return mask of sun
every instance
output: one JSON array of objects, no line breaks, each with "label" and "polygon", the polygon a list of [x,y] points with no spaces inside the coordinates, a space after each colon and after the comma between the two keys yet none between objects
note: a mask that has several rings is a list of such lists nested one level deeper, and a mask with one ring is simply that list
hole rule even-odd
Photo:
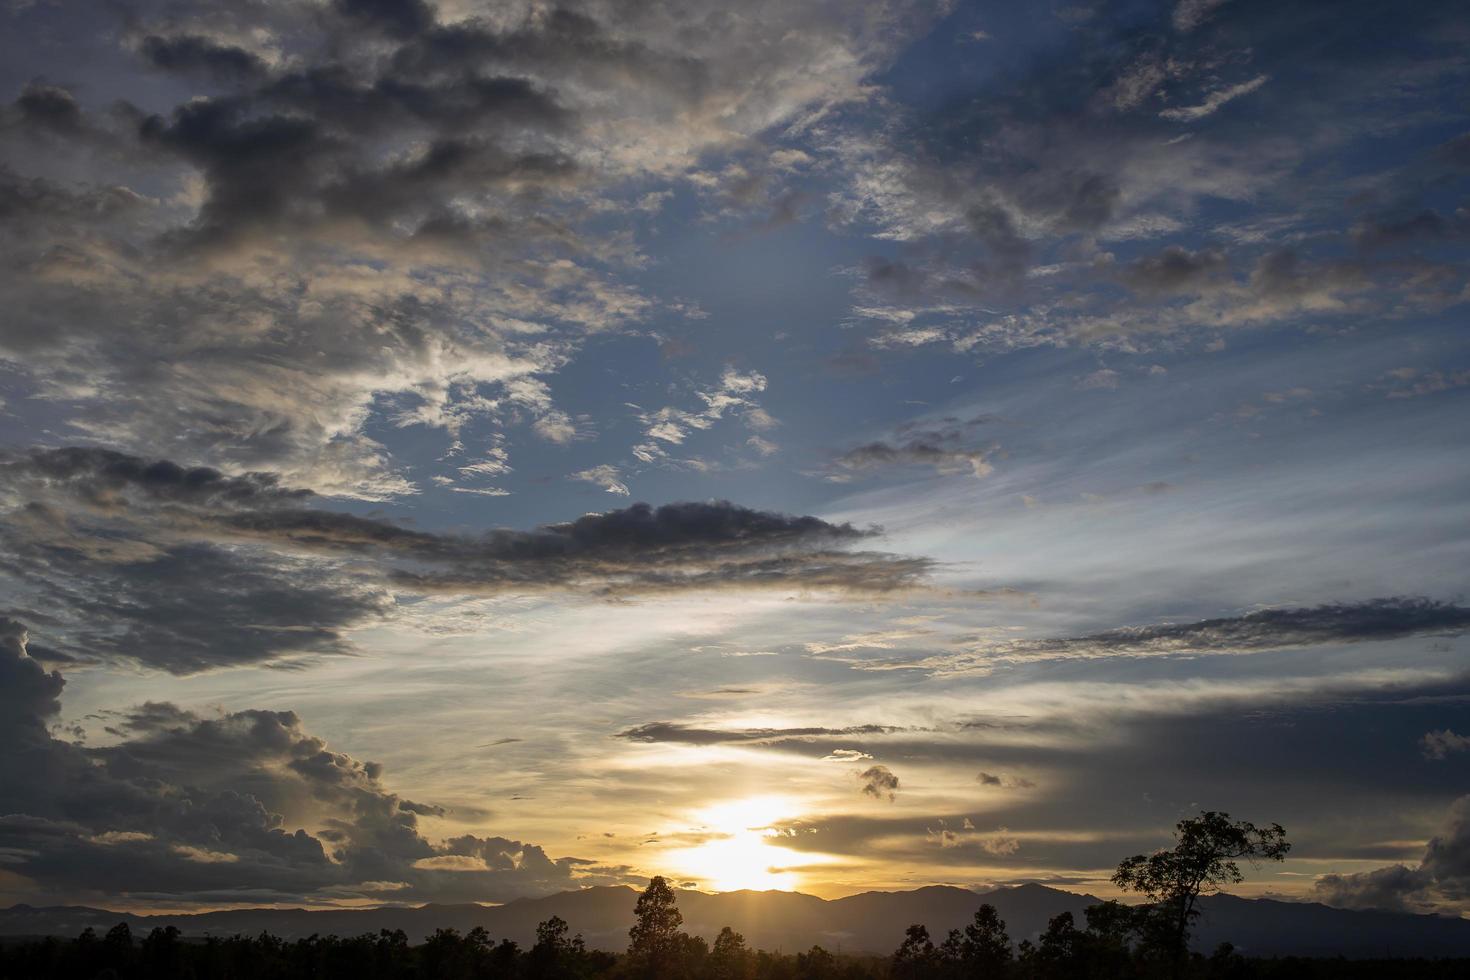
[{"label": "sun", "polygon": [[772,825],[795,814],[797,808],[789,799],[773,796],[760,796],[727,801],[696,811],[692,822],[697,830],[712,835],[710,839],[698,845],[670,853],[670,861],[682,874],[714,890],[795,890],[800,875],[781,866],[790,858],[789,852],[770,843]]}]

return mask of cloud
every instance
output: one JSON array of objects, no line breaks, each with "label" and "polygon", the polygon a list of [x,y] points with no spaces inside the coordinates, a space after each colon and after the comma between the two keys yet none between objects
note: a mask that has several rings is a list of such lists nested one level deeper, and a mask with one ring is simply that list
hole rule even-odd
[{"label": "cloud", "polygon": [[927,838],[939,844],[942,849],[954,849],[964,847],[975,847],[987,854],[997,857],[1010,856],[1020,850],[1020,840],[1010,834],[1007,828],[1002,826],[992,833],[980,833],[970,818],[965,817],[959,830],[952,829],[941,819],[939,830],[927,829]]},{"label": "cloud", "polygon": [[[629,281],[647,257],[611,214],[637,212],[699,161],[733,152],[800,117],[859,97],[869,73],[937,11],[901,2],[859,13],[797,5],[716,26],[713,4],[645,11],[564,7],[469,13],[424,3],[230,6],[202,0],[166,4],[144,0],[78,43],[108,77],[93,90],[150,93],[146,108],[123,101],[100,107],[57,85],[32,83],[0,108],[7,167],[0,177],[7,218],[0,242],[6,322],[0,330],[0,355],[57,407],[66,427],[135,453],[162,446],[227,469],[268,469],[327,493],[384,501],[415,489],[379,435],[386,426],[420,426],[451,441],[464,425],[529,426],[542,438],[565,443],[578,425],[554,404],[528,410],[512,389],[554,376],[591,334],[622,330],[661,306]],[[45,72],[39,53],[17,77]]]},{"label": "cloud", "polygon": [[1202,102],[1192,106],[1168,108],[1160,111],[1160,117],[1168,120],[1180,122],[1193,122],[1212,114],[1229,102],[1255,91],[1263,86],[1269,79],[1268,75],[1262,74],[1246,81],[1210,92]]},{"label": "cloud", "polygon": [[1214,10],[1224,4],[1228,0],[1179,0],[1172,13],[1171,20],[1176,30],[1186,33],[1195,29],[1205,22]]},{"label": "cloud", "polygon": [[1388,398],[1395,399],[1417,398],[1470,386],[1470,370],[1444,372],[1438,370],[1423,372],[1410,368],[1401,368],[1390,372],[1384,378],[1393,379],[1386,384]]},{"label": "cloud", "polygon": [[823,472],[824,479],[834,482],[848,482],[858,477],[884,470],[907,467],[931,468],[940,475],[970,474],[979,477],[988,476],[993,468],[987,458],[997,450],[996,445],[976,446],[973,441],[975,429],[994,421],[988,415],[964,420],[953,417],[907,424],[898,428],[890,438],[868,442],[843,451],[832,457]]},{"label": "cloud", "polygon": [[980,835],[979,846],[983,851],[994,856],[1008,856],[1016,853],[1020,850],[1021,844],[1018,838],[1011,836],[1007,828],[1002,826],[993,833]]},{"label": "cloud", "polygon": [[[1415,636],[1458,635],[1470,629],[1470,609],[1450,603],[1422,598],[1382,598],[1353,603],[1328,604],[1316,607],[1269,609],[1243,615],[1187,623],[1126,627],[1075,637],[986,643],[956,654],[945,654],[901,665],[944,672],[982,670],[1034,661],[1247,653],[1321,645],[1382,641]],[[886,669],[894,664],[866,665],[871,668]]]},{"label": "cloud", "polygon": [[1470,898],[1470,796],[1461,796],[1451,804],[1440,832],[1431,838],[1418,865],[1413,867],[1400,864],[1354,874],[1326,874],[1314,884],[1315,897],[1326,904],[1349,908],[1420,912],[1439,911],[1457,915]]},{"label": "cloud", "polygon": [[885,798],[890,802],[895,801],[899,785],[899,778],[890,770],[886,767],[881,765],[874,765],[858,774],[858,778],[862,784],[862,793],[880,800]]},{"label": "cloud", "polygon": [[950,449],[919,439],[899,443],[871,442],[846,451],[833,458],[831,465],[833,470],[826,479],[841,482],[850,480],[853,474],[904,466],[931,466],[940,476],[966,472],[979,478],[988,475],[992,468],[986,459],[986,451]]},{"label": "cloud", "polygon": [[1172,244],[1155,255],[1142,257],[1120,272],[1120,279],[1131,288],[1149,295],[1164,295],[1181,292],[1199,292],[1212,281],[1228,272],[1226,257],[1220,249],[1208,248],[1192,251]]},{"label": "cloud", "polygon": [[1470,236],[1470,210],[1461,207],[1449,219],[1432,209],[1423,209],[1407,217],[1369,219],[1358,223],[1351,231],[1355,243],[1364,250],[1382,249],[1410,243],[1453,240]]},{"label": "cloud", "polygon": [[621,477],[616,467],[604,464],[571,474],[570,479],[591,483],[602,488],[605,492],[628,497],[630,491],[626,484],[622,482]]},{"label": "cloud", "polygon": [[[637,742],[652,743],[677,743],[699,745],[758,743],[779,740],[808,739],[864,735],[879,735],[901,730],[888,726],[869,724],[837,728],[815,727],[725,729],[696,728],[672,722],[654,722],[621,732],[618,737]],[[840,749],[835,751],[827,758],[871,758],[863,753]]]},{"label": "cloud", "polygon": [[211,38],[197,34],[176,34],[168,36],[151,34],[144,37],[139,47],[140,54],[152,66],[162,71],[198,75],[222,83],[241,83],[264,77],[269,71],[269,66],[258,55],[241,47],[220,43]]},{"label": "cloud", "polygon": [[1076,387],[1081,390],[1113,390],[1119,386],[1119,375],[1117,371],[1107,368],[1100,368],[1080,378],[1077,382]]},{"label": "cloud", "polygon": [[1035,784],[1027,779],[1004,774],[996,774],[985,771],[981,771],[976,778],[981,785],[992,787],[1008,789],[1025,789],[1034,788]]},{"label": "cloud", "polygon": [[10,857],[8,869],[33,881],[36,896],[59,902],[85,897],[114,902],[145,894],[159,901],[305,901],[373,894],[377,882],[395,881],[406,900],[467,900],[471,895],[509,897],[559,890],[602,879],[574,858],[551,860],[535,845],[498,838],[460,837],[436,843],[422,835],[419,815],[443,814],[443,809],[402,798],[383,785],[381,766],[336,751],[288,711],[248,710],[201,715],[167,703],[151,703],[123,716],[114,744],[93,748],[55,738],[47,728],[60,712],[61,674],[46,672],[29,656],[27,630],[11,619],[0,619],[0,779],[7,785],[6,815],[0,817],[0,845]]},{"label": "cloud", "polygon": [[919,625],[904,625],[895,627],[843,635],[835,641],[808,641],[803,646],[809,655],[829,659],[842,659],[839,655],[872,649],[890,649],[907,644],[928,642],[934,633],[934,629]]},{"label": "cloud", "polygon": [[[718,384],[695,388],[694,395],[703,405],[702,409],[688,410],[669,405],[656,410],[645,410],[631,403],[644,430],[644,440],[632,447],[632,455],[642,463],[688,464],[688,460],[681,461],[670,455],[697,432],[709,430],[728,415],[738,415],[749,430],[766,431],[779,426],[779,422],[758,404],[755,396],[766,390],[768,382],[765,376],[755,371],[743,373],[728,365],[723,371]],[[776,447],[757,435],[747,442],[761,456],[770,455]]]},{"label": "cloud", "polygon": [[[946,345],[961,355],[1080,345],[1141,351],[1169,344],[1168,334],[1226,327],[1262,327],[1363,315],[1402,317],[1465,303],[1463,263],[1448,254],[1378,257],[1352,239],[1375,240],[1371,226],[1326,183],[1305,177],[1399,128],[1423,99],[1463,80],[1465,66],[1451,40],[1461,27],[1448,5],[1429,3],[1404,16],[1361,2],[1287,21],[1258,5],[1187,0],[1164,12],[1158,32],[1126,18],[1097,16],[1065,39],[1064,50],[1036,52],[980,84],[980,98],[908,102],[901,93],[885,93],[880,126],[829,124],[820,133],[846,181],[829,211],[840,226],[893,243],[891,253],[851,269],[854,318],[874,350]],[[1450,218],[1409,217],[1444,205],[1423,188],[1389,190],[1406,175],[1380,170],[1369,198],[1396,202],[1381,222],[1387,235],[1440,235]],[[1209,241],[1221,232],[1204,217],[1212,200],[1252,209],[1251,237],[1238,236],[1229,256]],[[1282,249],[1296,254],[1300,272],[1286,288],[1248,272]],[[1133,242],[1165,234],[1180,238],[1161,256],[1140,255]],[[1363,36],[1392,36],[1419,49],[1361,48]],[[1222,111],[1253,93],[1265,94],[1272,96],[1238,112]],[[1449,146],[1435,154],[1438,165],[1454,167],[1457,153]],[[1425,237],[1447,253],[1461,238]]]},{"label": "cloud", "polygon": [[475,488],[467,487],[452,487],[451,492],[490,497],[499,497],[511,495],[511,491],[496,487]]},{"label": "cloud", "polygon": [[0,562],[0,574],[22,584],[21,593],[50,599],[51,615],[71,620],[69,629],[47,638],[57,651],[76,660],[127,660],[181,674],[216,668],[350,652],[349,631],[384,619],[393,609],[393,599],[385,590],[341,576],[332,564],[284,557],[260,557],[209,544],[172,544],[150,554],[112,560],[53,550],[58,534],[25,541],[12,529],[2,536],[12,552]]},{"label": "cloud", "polygon": [[1460,735],[1448,729],[1427,732],[1420,740],[1422,751],[1426,759],[1443,760],[1453,753],[1470,751],[1470,736]]},{"label": "cloud", "polygon": [[230,477],[210,467],[184,467],[167,460],[150,460],[102,448],[86,447],[66,447],[0,456],[0,471],[10,489],[22,486],[38,491],[43,488],[60,488],[89,506],[104,510],[126,506],[129,494],[145,498],[151,503],[222,507],[272,506],[304,501],[315,495],[308,489],[285,488],[275,474],[252,472]]},{"label": "cloud", "polygon": [[920,587],[930,569],[929,561],[855,549],[878,531],[748,508],[722,501],[632,506],[525,531],[497,530],[478,535],[429,533],[387,520],[322,508],[310,492],[289,488],[274,474],[250,473],[236,477],[102,450],[71,448],[0,455],[0,512],[6,513],[0,574],[14,583],[12,601],[52,608],[58,629],[48,630],[48,647],[59,657],[130,660],[179,673],[250,663],[352,652],[350,633],[394,614],[397,594],[503,595],[554,592],[586,598],[734,589],[880,594]]}]

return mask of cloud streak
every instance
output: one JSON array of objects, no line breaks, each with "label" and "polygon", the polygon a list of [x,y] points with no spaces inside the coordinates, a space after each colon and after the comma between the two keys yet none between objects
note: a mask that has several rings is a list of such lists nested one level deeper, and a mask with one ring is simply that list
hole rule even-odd
[{"label": "cloud streak", "polygon": [[897,664],[862,664],[871,669],[906,666],[942,672],[982,671],[1031,662],[1252,653],[1324,645],[1385,641],[1417,636],[1454,636],[1470,630],[1470,609],[1452,603],[1422,598],[1383,598],[1354,603],[1340,603],[1302,608],[1269,609],[1238,616],[1184,623],[1126,627],[1075,637],[1010,641],[980,645],[961,652]]},{"label": "cloud streak", "polygon": [[495,530],[479,535],[444,534],[315,506],[313,493],[284,487],[276,475],[251,473],[233,478],[204,467],[188,468],[104,450],[72,448],[11,454],[0,460],[0,482],[10,518],[3,533],[10,554],[0,566],[24,596],[69,621],[48,646],[66,657],[129,659],[181,673],[282,658],[350,652],[349,632],[393,613],[395,595],[520,595],[546,593],[603,599],[725,589],[878,595],[922,587],[932,564],[926,560],[855,549],[877,536],[878,530],[746,508],[724,501],[627,507],[525,531]]},{"label": "cloud streak", "polygon": [[[784,740],[815,740],[824,738],[881,735],[903,730],[895,727],[871,724],[835,728],[819,727],[722,729],[692,727],[673,722],[651,722],[619,733],[618,737],[641,743],[671,743],[697,745],[760,743]],[[848,750],[835,750],[832,755],[832,761],[863,757],[861,753],[855,753]]]}]

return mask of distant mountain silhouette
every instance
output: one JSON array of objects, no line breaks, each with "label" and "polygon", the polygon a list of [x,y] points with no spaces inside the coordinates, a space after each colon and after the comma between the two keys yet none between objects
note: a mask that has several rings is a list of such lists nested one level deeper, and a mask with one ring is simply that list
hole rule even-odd
[{"label": "distant mountain silhouette", "polygon": [[[831,901],[800,893],[740,891],[716,894],[682,890],[677,897],[687,931],[712,939],[725,924],[744,934],[750,946],[795,953],[817,943],[833,951],[889,953],[899,944],[909,923],[924,923],[936,940],[969,922],[982,901],[996,906],[1014,942],[1037,936],[1052,916],[1069,910],[1081,927],[1084,909],[1098,898],[1033,884],[982,892],[941,885],[897,892],[867,892]],[[136,933],[174,924],[187,936],[271,933],[289,939],[318,934],[352,935],[402,928],[414,942],[441,928],[469,929],[483,925],[495,939],[509,938],[527,947],[534,941],[536,924],[558,914],[594,948],[624,949],[638,892],[629,887],[597,887],[489,907],[471,904],[339,910],[251,909],[180,915],[141,916],[85,907],[37,908],[20,904],[0,912],[0,936],[75,936],[89,926],[101,933],[122,920]],[[1341,910],[1317,904],[1245,899],[1224,895],[1204,898],[1195,946],[1207,952],[1225,940],[1247,955],[1470,956],[1470,921],[1436,916]]]}]

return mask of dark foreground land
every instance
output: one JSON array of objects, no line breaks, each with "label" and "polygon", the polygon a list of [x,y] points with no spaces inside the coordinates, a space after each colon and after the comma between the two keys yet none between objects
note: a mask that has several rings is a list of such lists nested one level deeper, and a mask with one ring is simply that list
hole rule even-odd
[{"label": "dark foreground land", "polygon": [[313,935],[287,940],[271,934],[187,937],[174,925],[154,926],[140,941],[125,920],[100,933],[90,925],[74,938],[13,936],[0,941],[0,980],[257,980],[594,980],[861,980],[1089,980],[1270,980],[1292,978],[1470,978],[1470,958],[1248,957],[1223,942],[1209,954],[1186,950],[1150,926],[1160,920],[1160,909],[1099,902],[1084,908],[1081,924],[1070,910],[1051,916],[1044,930],[1014,944],[995,904],[981,903],[969,923],[934,942],[925,924],[908,925],[901,944],[889,955],[843,953],[815,944],[796,954],[750,948],[741,934],[725,925],[711,942],[685,931],[675,891],[658,877],[637,901],[624,953],[591,948],[557,915],[540,922],[527,947],[508,937],[497,940],[481,925],[466,931],[441,927],[417,944],[400,928],[347,937]]},{"label": "dark foreground land", "polygon": [[902,980],[1047,980],[1067,978],[1187,978],[1191,980],[1283,980],[1298,978],[1346,978],[1350,980],[1392,980],[1414,978],[1461,980],[1470,976],[1470,959],[1247,958],[1225,948],[1209,956],[1195,954],[1180,967],[1131,955],[1100,956],[1083,941],[1063,950],[1037,944],[1004,962],[985,967],[937,948],[918,957],[837,954],[818,946],[801,953],[771,953],[693,941],[662,967],[632,955],[588,950],[553,928],[527,950],[508,940],[496,942],[480,929],[466,935],[444,929],[416,945],[401,931],[347,938],[313,937],[287,942],[268,935],[184,940],[173,930],[159,929],[138,941],[122,926],[101,936],[89,932],[71,940],[10,938],[0,944],[0,979],[60,978],[80,980],[475,980],[591,980],[595,978],[693,980]]}]

